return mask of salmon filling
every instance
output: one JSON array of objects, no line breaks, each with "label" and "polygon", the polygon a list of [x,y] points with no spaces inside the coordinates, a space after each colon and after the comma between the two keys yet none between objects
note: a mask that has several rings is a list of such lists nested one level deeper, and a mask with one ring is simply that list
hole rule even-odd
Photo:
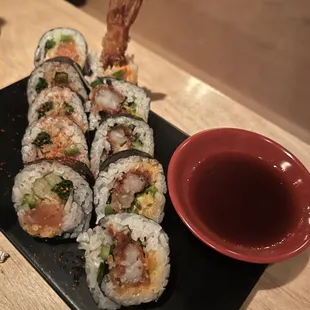
[{"label": "salmon filling", "polygon": [[80,59],[74,38],[72,35],[62,35],[58,41],[58,45],[55,39],[53,38],[46,41],[44,49],[45,49],[46,55],[48,58],[52,58],[58,56],[62,56],[70,58],[76,62],[79,63]]},{"label": "salmon filling", "polygon": [[56,54],[59,56],[64,56],[70,58],[76,62],[78,63],[80,61],[80,57],[77,51],[75,42],[72,40],[73,41],[66,42],[62,42],[58,45]]},{"label": "salmon filling", "polygon": [[39,236],[43,238],[49,238],[57,236],[61,234],[61,226],[64,214],[63,207],[64,209],[64,205],[61,201],[58,204],[50,203],[46,201],[43,201],[33,209],[31,209],[22,217],[21,222],[22,226],[30,235]]},{"label": "salmon filling", "polygon": [[66,180],[53,173],[50,173],[45,176],[36,180],[33,184],[32,191],[24,196],[22,204],[24,208],[25,212],[19,219],[22,227],[31,235],[46,238],[51,238],[60,235],[62,231],[61,227],[64,216],[64,209],[67,203],[70,202],[69,197],[73,191],[73,184],[70,180]]}]

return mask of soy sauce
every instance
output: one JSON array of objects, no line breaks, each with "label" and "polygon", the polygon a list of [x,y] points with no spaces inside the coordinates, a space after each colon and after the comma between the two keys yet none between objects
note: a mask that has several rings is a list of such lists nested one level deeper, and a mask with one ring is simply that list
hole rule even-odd
[{"label": "soy sauce", "polygon": [[267,164],[261,160],[237,153],[232,152],[215,156],[207,159],[196,167],[191,176],[189,189],[192,212],[197,212],[210,230],[226,241],[246,247],[264,248],[272,245],[284,239],[298,222],[298,208],[294,208],[294,196],[279,169]]}]

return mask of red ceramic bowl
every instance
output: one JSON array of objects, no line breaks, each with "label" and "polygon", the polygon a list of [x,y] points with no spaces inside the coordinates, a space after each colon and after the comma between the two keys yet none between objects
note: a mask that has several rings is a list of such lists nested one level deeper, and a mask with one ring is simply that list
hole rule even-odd
[{"label": "red ceramic bowl", "polygon": [[[307,248],[309,244],[310,208],[310,174],[298,159],[282,146],[266,137],[252,132],[239,129],[223,128],[199,132],[185,140],[175,151],[169,164],[168,173],[168,186],[171,199],[177,213],[189,229],[202,241],[207,245],[227,256],[244,261],[258,263],[271,263],[280,261],[294,256]],[[199,164],[211,158],[230,152],[236,152],[260,160],[267,167],[278,169],[279,174],[286,183],[293,197],[293,206],[295,214],[298,218],[298,222],[290,228],[287,238],[269,246],[257,248],[249,246],[243,246],[227,239],[223,239],[220,234],[220,226],[217,231],[210,228],[208,222],[204,220],[203,216],[195,206],[197,202],[193,200],[189,188],[204,186],[204,184],[191,184],[195,179],[190,177],[195,169],[199,169]],[[203,201],[204,207],[208,208],[208,201]],[[205,185],[205,191],[209,190]],[[263,229],[264,223],[261,223]]]}]

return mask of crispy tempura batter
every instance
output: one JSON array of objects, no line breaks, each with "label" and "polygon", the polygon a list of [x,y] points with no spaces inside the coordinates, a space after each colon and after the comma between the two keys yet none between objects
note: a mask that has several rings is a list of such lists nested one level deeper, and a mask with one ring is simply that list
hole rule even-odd
[{"label": "crispy tempura batter", "polygon": [[129,40],[129,31],[131,26],[134,22],[138,14],[143,1],[144,0],[110,0],[109,5],[109,10],[107,16],[107,32],[103,39],[102,45],[103,49],[101,55],[101,59],[104,69],[108,68],[110,66],[116,65],[121,66],[126,64],[125,52],[126,52]]}]

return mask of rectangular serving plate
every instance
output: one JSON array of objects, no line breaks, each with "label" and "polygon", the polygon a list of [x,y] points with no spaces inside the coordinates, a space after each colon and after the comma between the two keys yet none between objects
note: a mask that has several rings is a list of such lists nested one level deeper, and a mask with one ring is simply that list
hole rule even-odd
[{"label": "rectangular serving plate", "polygon": [[[0,211],[0,229],[21,253],[68,305],[71,309],[80,310],[88,310],[97,309],[88,289],[83,266],[83,252],[78,249],[75,241],[57,242],[52,240],[48,242],[35,240],[24,232],[19,226],[11,200],[11,191],[15,176],[22,167],[21,154],[21,141],[27,125],[27,116],[28,106],[26,92],[27,78],[0,90],[0,185],[1,206]],[[164,293],[157,302],[141,305],[131,309],[189,310],[200,309],[223,310],[235,310],[239,309],[266,268],[266,265],[251,264],[235,260],[222,255],[205,245],[193,236],[178,217],[167,194],[167,202],[165,208],[166,215],[162,224],[170,239],[171,261],[171,271],[169,283]],[[187,136],[176,128],[151,111],[148,124],[154,129],[155,143],[155,158],[161,162],[166,172],[171,157],[175,149]]]}]

